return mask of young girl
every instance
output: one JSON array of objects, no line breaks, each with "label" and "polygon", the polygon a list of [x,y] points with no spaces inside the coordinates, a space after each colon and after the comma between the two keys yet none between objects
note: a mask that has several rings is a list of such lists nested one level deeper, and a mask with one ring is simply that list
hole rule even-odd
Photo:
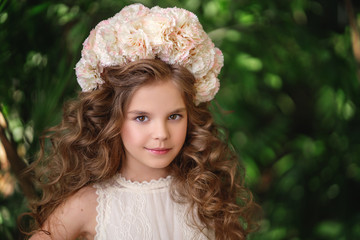
[{"label": "young girl", "polygon": [[76,67],[77,78],[83,92],[79,94],[79,99],[65,105],[62,123],[50,129],[47,137],[52,143],[50,151],[46,154],[43,145],[39,158],[32,167],[36,169],[38,179],[43,191],[42,199],[31,205],[36,225],[31,239],[75,239],[81,237],[88,239],[155,239],[187,239],[245,239],[248,233],[254,230],[253,211],[258,206],[253,202],[251,193],[245,187],[236,156],[219,134],[208,108],[208,103],[218,91],[219,83],[217,77],[223,64],[223,56],[203,30],[196,16],[190,12],[177,8],[164,9],[157,7],[149,9],[138,3],[126,7],[113,17],[98,24],[84,43],[82,57]]}]

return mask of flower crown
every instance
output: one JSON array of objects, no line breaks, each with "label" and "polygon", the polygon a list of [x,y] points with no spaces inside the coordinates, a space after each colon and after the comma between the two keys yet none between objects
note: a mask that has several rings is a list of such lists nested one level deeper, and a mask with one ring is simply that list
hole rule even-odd
[{"label": "flower crown", "polygon": [[76,73],[78,82],[84,92],[92,91],[104,82],[100,75],[105,67],[114,66],[120,66],[141,59],[153,59],[158,58],[168,64],[178,64],[188,69],[194,76],[196,80],[195,85],[196,91],[195,104],[212,100],[219,89],[220,84],[217,77],[223,65],[223,53],[217,48],[203,29],[196,15],[184,9],[176,8],[168,8],[164,9],[157,6],[150,9],[140,4],[133,4],[124,8],[114,16],[99,23],[84,42],[80,60],[76,65]]}]

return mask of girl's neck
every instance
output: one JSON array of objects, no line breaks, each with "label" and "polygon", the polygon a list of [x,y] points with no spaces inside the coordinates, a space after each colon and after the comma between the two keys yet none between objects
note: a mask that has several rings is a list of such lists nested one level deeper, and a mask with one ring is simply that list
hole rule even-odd
[{"label": "girl's neck", "polygon": [[169,169],[167,168],[158,169],[154,169],[151,171],[143,171],[140,169],[131,169],[127,166],[123,166],[120,172],[121,176],[125,178],[127,180],[133,181],[142,182],[146,181],[149,182],[152,180],[157,180],[161,178],[166,178],[169,174]]}]

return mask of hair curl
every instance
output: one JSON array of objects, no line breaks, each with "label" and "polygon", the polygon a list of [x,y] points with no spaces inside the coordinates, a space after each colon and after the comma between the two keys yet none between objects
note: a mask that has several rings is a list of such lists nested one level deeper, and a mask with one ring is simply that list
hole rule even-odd
[{"label": "hair curl", "polygon": [[[235,153],[220,135],[217,127],[214,123],[207,104],[203,103],[196,107],[193,101],[195,94],[194,84],[195,80],[193,76],[186,68],[176,65],[169,65],[159,60],[140,60],[121,67],[111,67],[105,68],[102,77],[105,83],[96,90],[91,92],[79,94],[79,98],[64,105],[63,119],[60,124],[49,129],[41,140],[41,150],[38,158],[32,165],[30,170],[35,170],[37,182],[42,190],[42,198],[31,203],[32,215],[35,221],[35,229],[40,228],[55,209],[69,197],[84,187],[110,178],[120,171],[125,154],[121,138],[120,131],[127,107],[132,96],[137,89],[145,84],[149,84],[155,81],[173,81],[182,92],[184,100],[188,113],[188,123],[187,136],[183,148],[171,164],[173,179],[171,190],[174,200],[187,202],[197,214],[192,214],[194,224],[198,218],[205,227],[215,230],[216,239],[245,239],[248,233],[253,231],[256,224],[253,220],[254,212],[258,207],[254,202],[250,191],[244,187],[244,176]],[[45,149],[45,139],[49,139],[51,144],[48,153]]]}]

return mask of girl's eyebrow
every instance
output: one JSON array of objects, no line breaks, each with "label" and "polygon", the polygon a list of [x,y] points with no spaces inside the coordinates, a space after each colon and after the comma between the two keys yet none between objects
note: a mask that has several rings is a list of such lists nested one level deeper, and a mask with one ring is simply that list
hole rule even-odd
[{"label": "girl's eyebrow", "polygon": [[[141,115],[149,115],[149,113],[145,111],[137,110],[131,110],[133,111],[129,111],[128,114]],[[179,109],[174,109],[176,110],[169,112],[172,113],[177,113],[186,112],[186,108],[177,108]]]},{"label": "girl's eyebrow", "polygon": [[141,115],[148,115],[150,114],[144,111],[134,110],[133,111],[129,111],[128,114]]},{"label": "girl's eyebrow", "polygon": [[175,113],[186,112],[186,108],[179,108],[173,111],[171,111],[171,113]]}]

